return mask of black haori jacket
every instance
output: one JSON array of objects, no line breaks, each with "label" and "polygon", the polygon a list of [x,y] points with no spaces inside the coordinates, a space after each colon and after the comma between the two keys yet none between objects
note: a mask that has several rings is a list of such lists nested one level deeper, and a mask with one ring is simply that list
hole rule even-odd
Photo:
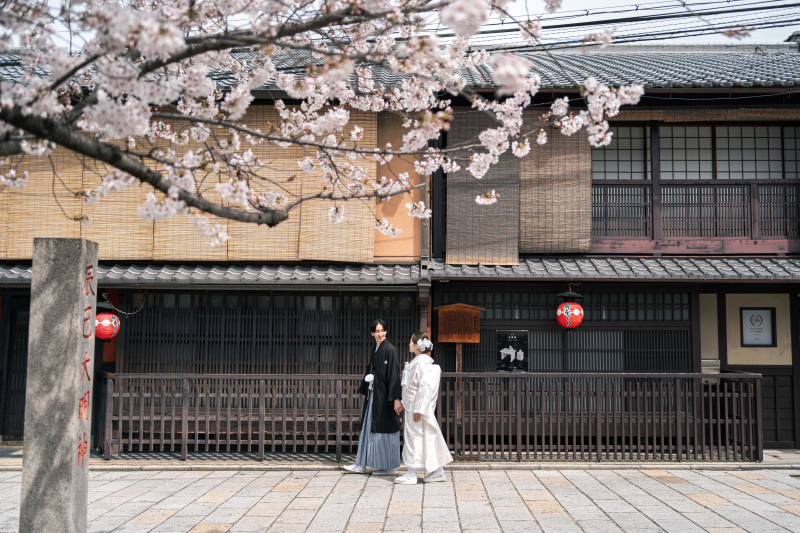
[{"label": "black haori jacket", "polygon": [[[401,378],[401,368],[396,348],[385,339],[377,349],[371,348],[372,353],[370,362],[364,375],[372,373],[374,376],[371,428],[371,433],[394,433],[400,431],[400,416],[394,412],[394,399],[402,399]],[[367,382],[362,382],[359,392],[367,396],[369,391]],[[362,421],[366,412],[367,401],[365,401],[362,413]]]}]

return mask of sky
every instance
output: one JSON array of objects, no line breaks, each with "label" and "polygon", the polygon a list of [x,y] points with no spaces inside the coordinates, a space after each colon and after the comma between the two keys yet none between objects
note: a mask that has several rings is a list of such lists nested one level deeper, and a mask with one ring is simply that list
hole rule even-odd
[{"label": "sky", "polygon": [[[560,10],[551,15],[545,13],[543,0],[518,0],[511,6],[512,14],[525,18],[529,15],[542,18],[545,28],[550,24],[581,23],[600,20],[605,21],[603,25],[563,28],[556,31],[544,31],[543,38],[551,37],[558,41],[581,38],[588,34],[616,27],[615,36],[647,35],[648,33],[669,31],[669,42],[680,43],[710,43],[731,42],[732,38],[712,32],[712,26],[720,30],[743,24],[758,26],[746,40],[750,42],[782,42],[795,31],[800,31],[800,3],[796,0],[663,0],[563,0]],[[744,10],[738,13],[722,15],[709,15],[702,18],[690,17],[654,22],[614,23],[622,17],[630,17],[688,13],[687,7],[697,13],[703,10]],[[518,36],[512,33],[473,38],[473,43],[482,42],[487,44],[519,42]],[[678,30],[690,28],[707,31],[703,35],[685,36]],[[503,28],[497,16],[488,21],[494,24],[493,28]],[[770,23],[783,25],[783,27],[769,27]],[[654,38],[640,42],[658,42]],[[662,34],[659,39],[667,36]]]}]

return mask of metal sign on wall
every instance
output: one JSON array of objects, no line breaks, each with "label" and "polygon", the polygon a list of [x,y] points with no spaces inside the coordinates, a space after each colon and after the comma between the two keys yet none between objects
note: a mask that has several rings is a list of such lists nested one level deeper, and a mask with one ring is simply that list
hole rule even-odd
[{"label": "metal sign on wall", "polygon": [[496,333],[497,345],[497,371],[510,372],[523,372],[528,371],[528,331],[524,330],[498,330]]}]

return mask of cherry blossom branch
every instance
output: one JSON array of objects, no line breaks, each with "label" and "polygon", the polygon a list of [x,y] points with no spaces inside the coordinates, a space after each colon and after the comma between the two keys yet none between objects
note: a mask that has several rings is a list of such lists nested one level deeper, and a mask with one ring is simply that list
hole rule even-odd
[{"label": "cherry blossom branch", "polygon": [[177,193],[177,197],[188,206],[213,215],[231,220],[258,224],[272,227],[289,217],[285,211],[267,208],[253,213],[227,207],[204,199],[185,190],[176,188],[173,184],[164,179],[162,175],[126,154],[118,147],[98,141],[77,133],[68,126],[57,121],[24,114],[18,106],[10,108],[0,107],[0,119],[16,127],[53,142],[76,153],[84,155],[106,163],[134,177],[166,195]]}]

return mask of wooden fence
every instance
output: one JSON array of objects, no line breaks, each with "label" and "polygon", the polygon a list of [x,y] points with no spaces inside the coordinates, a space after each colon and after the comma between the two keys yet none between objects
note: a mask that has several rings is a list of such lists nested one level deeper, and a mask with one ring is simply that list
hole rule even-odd
[{"label": "wooden fence", "polygon": [[[457,460],[652,460],[759,461],[763,459],[760,374],[536,374],[444,373],[436,413],[446,441]],[[230,451],[256,453],[261,461],[268,453],[285,452],[334,453],[339,462],[343,452],[356,452],[364,397],[356,393],[361,376],[142,374],[102,374],[95,440],[108,460],[114,446],[119,453],[143,451],[178,452],[185,461],[189,453]]]}]

